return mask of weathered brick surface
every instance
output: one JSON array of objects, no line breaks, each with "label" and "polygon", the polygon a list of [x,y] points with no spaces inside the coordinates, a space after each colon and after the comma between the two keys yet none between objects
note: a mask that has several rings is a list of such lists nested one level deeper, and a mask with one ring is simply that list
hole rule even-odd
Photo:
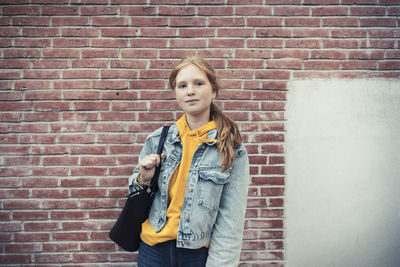
[{"label": "weathered brick surface", "polygon": [[53,1],[5,0],[0,2],[0,165],[0,264],[12,266],[132,266],[138,255],[120,250],[108,238],[107,234],[122,206],[129,175],[137,161],[141,146],[148,133],[165,124],[172,124],[181,114],[167,85],[168,72],[183,56],[197,54],[207,58],[217,70],[222,88],[218,103],[240,126],[250,157],[251,182],[240,266],[281,267],[285,265],[285,107],[287,103],[287,83],[293,79],[335,78],[348,79],[357,78],[400,79],[399,26],[400,2],[392,0],[328,0],[247,0],[167,0],[103,0],[89,1],[67,0]]}]

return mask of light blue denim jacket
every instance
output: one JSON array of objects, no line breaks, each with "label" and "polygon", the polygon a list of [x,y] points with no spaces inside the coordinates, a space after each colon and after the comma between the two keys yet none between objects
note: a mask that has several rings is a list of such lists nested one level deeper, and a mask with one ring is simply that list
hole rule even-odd
[{"label": "light blue denim jacket", "polygon": [[[183,206],[181,212],[177,238],[177,247],[197,249],[204,246],[210,242],[209,253],[206,266],[237,266],[239,261],[242,242],[242,237],[244,225],[249,178],[249,165],[247,152],[243,144],[234,149],[235,157],[233,164],[228,170],[222,172],[220,154],[216,147],[216,142],[201,143],[194,154],[188,175]],[[182,144],[177,126],[173,125],[170,129],[164,145],[163,151],[166,157],[162,165],[158,181],[159,190],[156,194],[149,216],[150,225],[158,232],[165,226],[168,203],[168,184],[173,173],[180,163],[182,154]],[[160,128],[148,136],[139,157],[139,161],[146,155],[156,153],[161,130]],[[136,179],[139,172],[138,165],[129,179],[129,188],[131,192],[140,186]],[[210,130],[207,139],[217,139],[217,130]]]}]

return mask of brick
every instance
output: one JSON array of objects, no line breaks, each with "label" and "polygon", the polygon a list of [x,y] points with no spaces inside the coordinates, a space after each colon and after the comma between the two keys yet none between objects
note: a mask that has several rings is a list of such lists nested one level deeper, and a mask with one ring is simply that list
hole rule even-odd
[{"label": "brick", "polygon": [[271,68],[282,69],[301,69],[302,65],[301,61],[300,60],[296,60],[278,59],[270,59],[272,60],[267,60],[267,67],[271,69]]},{"label": "brick", "polygon": [[137,118],[137,112],[118,112],[112,111],[114,112],[104,112],[100,113],[101,120],[109,121],[113,121],[116,120],[117,117],[119,121],[129,121],[136,120]]},{"label": "brick", "polygon": [[322,18],[322,25],[320,26],[327,27],[331,27],[335,26],[340,27],[358,27],[359,22],[358,18],[346,17],[341,17],[340,19],[334,18]]},{"label": "brick", "polygon": [[51,60],[53,59],[47,60],[42,60],[38,59],[40,60],[32,60],[32,67],[36,69],[63,69],[68,67],[68,61],[66,60],[56,60],[58,59]]},{"label": "brick", "polygon": [[259,108],[259,104],[256,102],[238,101],[231,101],[224,103],[224,110],[258,110]]},{"label": "brick", "polygon": [[152,39],[146,39],[140,38],[142,39],[134,39],[130,41],[131,45],[131,47],[144,48],[165,48],[167,45],[167,40],[165,39],[160,38],[158,39],[150,38]]},{"label": "brick", "polygon": [[4,162],[4,166],[15,166],[32,165],[39,165],[40,161],[39,157],[31,157],[25,156],[23,157],[5,157],[3,158]]},{"label": "brick", "polygon": [[79,251],[79,247],[77,243],[57,243],[55,244],[43,244],[43,251],[46,252],[60,252],[75,251]]},{"label": "brick", "polygon": [[236,7],[236,11],[235,15],[244,16],[271,16],[272,14],[272,9],[271,7],[267,7],[261,6],[256,8],[252,7]]},{"label": "brick", "polygon": [[284,188],[261,188],[261,196],[265,196],[269,197],[276,196],[283,196],[284,194]]},{"label": "brick", "polygon": [[106,68],[107,64],[107,60],[88,59],[80,59],[76,60],[72,60],[72,67],[75,68]]},{"label": "brick", "polygon": [[283,48],[283,40],[281,39],[251,39],[247,41],[247,46],[250,48]]},{"label": "brick", "polygon": [[86,89],[91,87],[90,81],[84,80],[74,80],[70,81],[54,81],[54,88],[57,89]]},{"label": "brick", "polygon": [[0,69],[0,80],[3,79],[8,79],[6,80],[13,79],[19,79],[20,77],[20,72],[18,71],[12,71],[8,70],[2,71]]},{"label": "brick", "polygon": [[[344,50],[340,50],[334,49],[336,50],[329,50],[325,49],[323,50],[315,50],[311,52],[311,57],[309,58],[316,59],[345,59],[346,57],[346,53],[348,53]],[[349,53],[351,53],[350,51]]]},{"label": "brick", "polygon": [[25,15],[23,16],[29,15],[33,16],[40,15],[40,8],[39,6],[35,6],[28,5],[24,6],[4,6],[2,9],[2,14],[3,16],[16,15]]},{"label": "brick", "polygon": [[97,176],[102,175],[103,177],[106,173],[106,168],[82,167],[73,167],[75,168],[71,168],[71,176]]},{"label": "brick", "polygon": [[87,241],[88,239],[88,234],[85,232],[67,232],[63,233],[53,233],[53,239],[57,241]]},{"label": "brick", "polygon": [[[61,182],[61,186],[66,187],[95,187],[97,182],[95,178],[70,178],[66,179],[62,179]],[[65,212],[64,210],[63,212]]]},{"label": "brick", "polygon": [[4,58],[39,58],[40,56],[40,50],[36,49],[5,49],[3,53],[4,54]]},{"label": "brick", "polygon": [[198,10],[197,14],[200,16],[232,16],[233,14],[233,7],[231,6],[213,6],[211,7],[199,7]]},{"label": "brick", "polygon": [[[129,24],[129,18],[125,17],[119,17],[111,16],[107,17],[101,16],[103,17],[97,17],[97,16],[92,18],[92,26],[128,26]],[[131,26],[136,26],[134,25],[133,25]]]},{"label": "brick", "polygon": [[285,26],[294,27],[319,27],[321,23],[319,18],[285,18],[284,22]]},{"label": "brick", "polygon": [[98,35],[98,29],[94,28],[65,28],[61,29],[61,36],[68,37],[97,37]]},{"label": "brick", "polygon": [[51,49],[53,48],[48,48],[43,50],[43,57],[46,58],[77,58],[80,56],[79,51],[78,51],[74,49],[65,49],[59,48]]},{"label": "brick", "polygon": [[[82,17],[76,16],[72,17],[66,16],[59,17],[55,16],[52,16],[51,19],[52,26],[88,26],[89,24],[89,19],[86,17]],[[95,18],[92,19],[95,20]]]},{"label": "brick", "polygon": [[134,81],[130,82],[130,88],[135,89],[161,89],[165,88],[165,81],[163,80],[137,80],[139,81]]},{"label": "brick", "polygon": [[34,109],[38,111],[56,111],[65,110],[69,110],[70,106],[70,103],[68,102],[38,102],[34,104]]},{"label": "brick", "polygon": [[31,255],[14,255],[10,254],[12,255],[0,255],[0,262],[3,264],[25,264],[23,263],[28,264],[31,262]]},{"label": "brick", "polygon": [[64,91],[63,94],[63,99],[66,100],[86,100],[90,99],[91,100],[95,100],[100,99],[100,94],[99,92],[87,91]]},{"label": "brick", "polygon": [[305,6],[273,6],[274,16],[308,16],[311,14],[311,10],[309,7]]},{"label": "brick", "polygon": [[18,28],[0,28],[0,36],[3,37],[14,37],[19,36],[19,32]]},{"label": "brick", "polygon": [[311,9],[312,13],[312,16],[347,16],[348,14],[348,9],[347,7],[333,6],[330,7],[314,7]]},{"label": "brick", "polygon": [[360,18],[360,27],[396,27],[396,19],[394,18]]},{"label": "brick", "polygon": [[68,121],[93,121],[97,120],[99,116],[97,113],[91,112],[63,112],[62,115],[62,119]]},{"label": "brick", "polygon": [[136,37],[138,30],[138,29],[130,27],[129,28],[123,27],[115,27],[113,28],[101,28],[101,36],[104,37],[121,37],[119,38],[126,37]]},{"label": "brick", "polygon": [[367,61],[361,60],[355,61],[357,60],[353,60],[351,61],[343,61],[342,64],[342,69],[346,70],[347,69],[361,70],[366,69],[377,69],[377,63],[373,61]]},{"label": "brick", "polygon": [[15,113],[2,113],[4,112],[0,113],[0,121],[5,122],[19,122],[20,120],[20,114],[13,112]]},{"label": "brick", "polygon": [[159,8],[158,15],[177,16],[194,16],[195,14],[195,7],[191,6],[160,6]]},{"label": "brick", "polygon": [[[241,17],[225,18],[210,17],[208,21],[209,28],[210,27],[240,27],[245,25],[245,18]],[[252,25],[248,25],[246,26],[250,26]],[[252,22],[255,23],[255,21]]]},{"label": "brick", "polygon": [[42,9],[42,15],[51,15],[49,16],[58,15],[64,15],[62,16],[69,15],[78,15],[78,7],[76,6],[43,6]]},{"label": "brick", "polygon": [[380,61],[378,64],[378,68],[381,70],[399,70],[400,68],[400,61],[391,61],[387,60],[389,61]]},{"label": "brick", "polygon": [[32,175],[37,176],[51,176],[55,175],[64,176],[68,175],[68,171],[66,168],[60,167],[52,167],[46,168],[42,167],[32,168]]},{"label": "brick", "polygon": [[50,234],[48,233],[15,233],[14,236],[14,240],[17,242],[49,242],[50,240]]},{"label": "brick", "polygon": [[127,144],[132,143],[132,134],[124,134],[118,133],[120,134],[116,134],[98,135],[97,138],[97,142],[100,143],[121,143],[125,143]]},{"label": "brick", "polygon": [[272,28],[274,27],[270,28],[256,29],[256,37],[263,38],[268,37],[272,38],[277,37],[291,37],[292,35],[292,29],[277,28]]},{"label": "brick", "polygon": [[53,262],[60,263],[66,263],[71,261],[71,256],[68,254],[49,254],[41,253],[43,254],[38,254],[34,255],[34,261],[38,263],[55,263]]},{"label": "brick", "polygon": [[275,228],[281,228],[283,227],[283,223],[282,220],[251,220],[250,223],[250,227],[253,228],[260,228],[264,229]]},{"label": "brick", "polygon": [[63,198],[68,198],[69,194],[68,190],[66,189],[34,189],[36,190],[32,190],[32,197],[37,198],[48,198],[52,199]]},{"label": "brick", "polygon": [[93,143],[94,141],[94,136],[90,134],[71,134],[67,135],[62,135],[58,137],[58,143],[80,144],[85,143]]},{"label": "brick", "polygon": [[83,166],[115,166],[116,164],[116,159],[114,158],[109,157],[105,158],[99,157],[81,157],[81,160],[80,165]]},{"label": "brick", "polygon": [[65,79],[94,79],[99,78],[99,72],[96,70],[63,70],[62,73],[62,78]]},{"label": "brick", "polygon": [[22,28],[22,36],[35,37],[55,37],[59,36],[59,29],[57,28],[52,28],[38,27],[36,28]]},{"label": "brick", "polygon": [[137,6],[139,7],[133,6],[120,6],[120,15],[139,16],[149,16],[156,15],[156,7],[148,6],[142,6],[144,7]]},{"label": "brick", "polygon": [[123,80],[121,81],[118,80],[114,81],[97,81],[97,80],[92,82],[92,88],[95,89],[127,89],[128,87],[128,82]]},{"label": "brick", "polygon": [[320,40],[312,39],[296,39],[294,40],[286,40],[285,43],[285,47],[290,48],[321,48],[321,42]]},{"label": "brick", "polygon": [[12,25],[21,26],[29,26],[33,25],[38,26],[48,26],[49,24],[49,19],[45,17],[31,17],[25,16],[27,17],[13,17],[12,20]]},{"label": "brick", "polygon": [[94,39],[96,40],[92,40],[92,47],[115,47],[119,48],[128,47],[128,42],[127,40],[115,39]]},{"label": "brick", "polygon": [[264,17],[260,18],[256,17],[248,17],[247,20],[247,26],[250,27],[276,27],[283,26],[283,19],[278,17]]},{"label": "brick", "polygon": [[116,15],[118,12],[118,7],[116,6],[82,6],[81,9],[81,15],[86,16],[90,16],[109,15]]},{"label": "brick", "polygon": [[292,49],[290,50],[274,50],[273,52],[273,56],[272,56],[274,59],[289,58],[305,59],[309,58],[309,51],[307,50]]},{"label": "brick", "polygon": [[194,5],[198,4],[202,5],[205,4],[209,4],[214,5],[223,4],[226,2],[223,0],[189,0],[189,4],[196,4]]},{"label": "brick", "polygon": [[396,49],[396,41],[394,40],[372,40],[370,39],[368,44],[364,45],[361,45],[362,48],[370,48],[387,49]]},{"label": "brick", "polygon": [[313,70],[311,69],[318,70],[339,70],[340,68],[340,62],[338,61],[329,61],[313,60],[309,60],[311,61],[306,61],[304,64],[304,69],[307,70]]},{"label": "brick", "polygon": [[331,32],[331,36],[334,38],[357,38],[355,37],[363,38],[367,37],[367,30],[349,29],[342,29],[340,30],[332,30]]},{"label": "brick", "polygon": [[118,50],[116,49],[86,49],[82,51],[82,57],[85,58],[97,58],[95,59],[102,58],[117,58],[118,56]]},{"label": "brick", "polygon": [[22,186],[28,188],[44,188],[57,187],[58,185],[58,179],[54,178],[46,178],[42,177],[40,178],[26,178],[22,180]]},{"label": "brick", "polygon": [[102,70],[101,73],[101,78],[104,79],[133,79],[137,77],[137,72],[132,70]]},{"label": "brick", "polygon": [[351,40],[341,39],[337,39],[335,40],[323,40],[323,48],[343,48],[352,49],[350,48],[356,49],[359,47],[358,40]]},{"label": "brick", "polygon": [[293,31],[293,37],[305,38],[314,37],[328,37],[330,36],[330,32],[328,29],[320,28],[294,28]]},{"label": "brick", "polygon": [[[106,193],[105,189],[72,189],[71,191],[71,195],[72,197],[85,198],[92,198],[101,197],[106,195]],[[63,229],[66,230],[76,230],[80,228],[81,228],[80,223],[76,222],[72,223],[64,223],[63,225]],[[97,223],[95,222],[91,223],[90,221],[90,223],[86,223],[81,226],[83,226],[87,225],[87,229],[91,229],[96,228]]]},{"label": "brick", "polygon": [[380,29],[368,29],[368,35],[372,38],[396,38],[400,37],[400,30],[396,29],[386,29],[382,28]]},{"label": "brick", "polygon": [[[147,27],[145,26],[152,27],[158,27],[167,26],[168,24],[168,19],[164,17],[140,17],[134,16],[136,17],[131,17],[131,21],[130,25],[134,27]],[[161,5],[160,8],[161,10]]]},{"label": "brick", "polygon": [[362,7],[358,6],[360,7],[351,7],[350,10],[350,15],[353,16],[385,16],[386,12],[386,8],[384,7],[375,7],[371,6],[367,7]]}]

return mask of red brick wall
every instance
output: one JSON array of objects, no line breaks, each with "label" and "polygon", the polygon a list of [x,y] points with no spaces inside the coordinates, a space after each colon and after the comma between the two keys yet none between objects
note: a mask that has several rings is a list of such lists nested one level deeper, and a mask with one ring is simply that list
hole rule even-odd
[{"label": "red brick wall", "polygon": [[285,190],[285,112],[287,84],[291,79],[318,78],[400,78],[399,26],[400,4],[398,0],[183,0],[2,0],[0,23],[0,134],[0,264],[10,265],[61,266],[131,266],[137,255],[119,250],[108,238],[108,232],[119,212],[127,187],[128,177],[137,161],[141,145],[148,133],[166,123],[173,123],[181,114],[165,81],[171,68],[185,55],[198,54],[207,58],[218,71],[223,88],[219,103],[240,125],[250,155],[251,175],[246,225],[241,260],[243,266],[284,266],[285,252],[284,194]]}]

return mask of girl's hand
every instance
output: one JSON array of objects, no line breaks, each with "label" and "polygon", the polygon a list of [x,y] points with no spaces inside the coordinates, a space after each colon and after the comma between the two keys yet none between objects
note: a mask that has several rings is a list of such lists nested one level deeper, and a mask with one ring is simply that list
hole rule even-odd
[{"label": "girl's hand", "polygon": [[139,163],[140,181],[143,183],[150,183],[151,179],[154,175],[155,171],[155,168],[160,165],[160,163],[165,159],[165,155],[163,152],[161,155],[161,160],[158,154],[151,154],[144,157]]}]

